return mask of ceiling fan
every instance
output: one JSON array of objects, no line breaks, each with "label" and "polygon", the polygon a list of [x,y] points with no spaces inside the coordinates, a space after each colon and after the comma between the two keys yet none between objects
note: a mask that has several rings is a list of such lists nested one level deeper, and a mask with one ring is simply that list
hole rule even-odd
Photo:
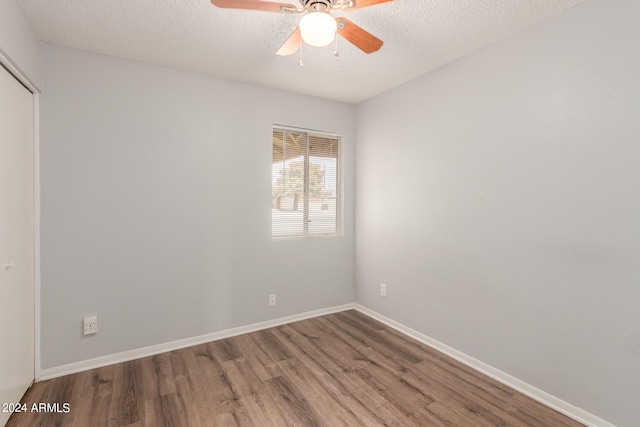
[{"label": "ceiling fan", "polygon": [[211,0],[212,5],[222,8],[229,8],[255,10],[286,13],[306,13],[301,19],[297,28],[278,50],[277,54],[283,56],[292,55],[299,49],[303,41],[309,45],[317,47],[327,46],[334,40],[336,34],[343,37],[366,53],[376,52],[383,45],[383,41],[379,39],[347,19],[343,17],[335,18],[329,13],[333,10],[339,10],[350,11],[395,0],[298,0],[302,6],[298,7],[293,4],[263,0]]}]

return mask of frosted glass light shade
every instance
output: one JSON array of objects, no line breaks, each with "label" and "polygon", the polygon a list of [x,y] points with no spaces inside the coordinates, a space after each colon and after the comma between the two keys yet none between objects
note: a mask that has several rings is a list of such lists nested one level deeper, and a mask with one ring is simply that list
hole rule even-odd
[{"label": "frosted glass light shade", "polygon": [[337,24],[335,18],[329,14],[324,12],[311,12],[301,18],[299,25],[301,36],[305,43],[312,46],[319,47],[327,46],[334,40],[337,28]]}]

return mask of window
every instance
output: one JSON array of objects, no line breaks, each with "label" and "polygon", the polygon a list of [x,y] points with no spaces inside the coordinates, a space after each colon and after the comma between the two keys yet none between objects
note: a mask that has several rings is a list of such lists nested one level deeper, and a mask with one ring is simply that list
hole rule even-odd
[{"label": "window", "polygon": [[272,144],[272,238],[300,237],[342,235],[342,187],[341,164],[341,136],[318,132],[274,126]]}]

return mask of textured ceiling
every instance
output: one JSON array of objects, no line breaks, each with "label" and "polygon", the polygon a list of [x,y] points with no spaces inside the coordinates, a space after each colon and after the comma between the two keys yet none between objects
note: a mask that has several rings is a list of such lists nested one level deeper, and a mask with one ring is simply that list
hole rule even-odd
[{"label": "textured ceiling", "polygon": [[367,55],[342,38],[338,41],[339,57],[334,56],[335,45],[324,48],[303,47],[303,67],[298,66],[300,55],[281,57],[274,54],[295,28],[301,15],[217,8],[207,0],[17,0],[43,41],[84,50],[227,78],[350,103],[357,103],[513,34],[561,12],[584,0],[401,0],[348,12],[333,12],[334,16],[344,16],[386,42],[380,51]]}]

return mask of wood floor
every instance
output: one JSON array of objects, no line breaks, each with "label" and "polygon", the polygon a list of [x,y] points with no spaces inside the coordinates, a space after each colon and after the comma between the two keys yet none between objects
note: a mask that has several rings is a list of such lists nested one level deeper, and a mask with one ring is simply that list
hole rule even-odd
[{"label": "wood floor", "polygon": [[[332,426],[576,426],[580,424],[408,337],[356,311],[347,311],[115,365],[37,383],[30,388],[23,399],[29,409],[27,413],[14,413],[6,426]],[[33,403],[59,403],[59,412],[29,412]],[[63,403],[69,403],[68,413],[64,412]]]}]

